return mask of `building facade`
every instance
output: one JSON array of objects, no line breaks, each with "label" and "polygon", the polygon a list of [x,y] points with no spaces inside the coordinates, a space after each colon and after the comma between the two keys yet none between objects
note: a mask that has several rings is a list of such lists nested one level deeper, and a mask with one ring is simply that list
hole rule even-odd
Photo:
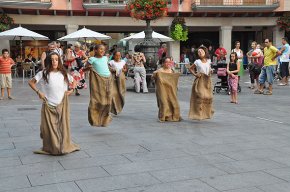
[{"label": "building facade", "polygon": [[[280,31],[276,24],[276,19],[285,12],[290,11],[290,0],[169,0],[169,11],[168,16],[153,22],[152,25],[153,30],[169,36],[171,23],[175,16],[184,17],[189,30],[189,39],[185,42],[173,42],[169,43],[169,53],[173,56],[175,60],[179,60],[180,52],[183,47],[189,48],[193,45],[198,46],[201,44],[211,44],[217,47],[220,43],[228,50],[232,50],[234,41],[239,40],[244,51],[248,49],[251,41],[255,40],[262,43],[264,38],[273,38],[274,44],[278,46],[281,42],[281,38],[286,35],[284,31]],[[126,0],[0,0],[0,12],[6,13],[15,20],[15,26],[20,24],[29,29],[47,36],[53,40],[75,31],[85,26],[96,31],[107,34],[113,37],[112,43],[116,42],[130,32],[139,32],[145,29],[145,22],[133,20],[125,10]],[[18,46],[15,42],[0,40],[0,49],[5,48],[12,48]],[[43,42],[28,42],[25,46],[38,48],[44,46]]]}]

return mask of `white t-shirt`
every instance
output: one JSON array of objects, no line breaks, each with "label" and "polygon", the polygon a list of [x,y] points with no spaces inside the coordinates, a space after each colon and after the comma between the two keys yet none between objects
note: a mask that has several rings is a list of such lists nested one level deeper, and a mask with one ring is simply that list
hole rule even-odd
[{"label": "white t-shirt", "polygon": [[[50,72],[48,76],[48,82],[50,83],[46,83],[43,79],[43,71],[39,71],[34,78],[37,82],[38,83],[40,82],[41,87],[41,91],[43,92],[47,100],[48,100],[48,104],[53,105],[51,106],[56,106],[61,103],[64,96],[64,94],[68,89],[68,84],[64,81],[64,77],[62,73],[58,71],[59,72]],[[72,76],[68,74],[68,79],[70,83],[73,82],[73,78]]]},{"label": "white t-shirt", "polygon": [[63,55],[63,50],[61,48],[58,48],[54,49],[54,52],[58,54],[62,59]]},{"label": "white t-shirt", "polygon": [[124,60],[122,60],[118,62],[117,62],[113,60],[112,59],[109,63],[109,64],[112,68],[116,70],[116,75],[118,76],[122,71],[122,70],[126,63]]},{"label": "white t-shirt", "polygon": [[289,52],[290,48],[288,43],[283,46],[284,48],[285,46],[285,50],[283,51],[281,56],[280,57],[280,62],[289,62],[289,56],[290,50]]},{"label": "white t-shirt", "polygon": [[209,59],[208,58],[206,63],[201,63],[203,62],[199,59],[195,61],[194,64],[196,67],[198,73],[202,73],[208,75],[211,73],[211,68],[210,63],[211,65],[211,60]]}]

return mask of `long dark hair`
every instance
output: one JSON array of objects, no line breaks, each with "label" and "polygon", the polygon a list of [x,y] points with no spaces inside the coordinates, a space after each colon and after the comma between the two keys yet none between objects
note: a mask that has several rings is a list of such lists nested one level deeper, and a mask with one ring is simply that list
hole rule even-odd
[{"label": "long dark hair", "polygon": [[[68,84],[68,76],[66,71],[65,68],[64,69],[60,56],[56,53],[54,52],[52,53],[47,56],[51,58],[54,54],[55,55],[57,55],[58,59],[58,65],[57,70],[61,72],[64,77],[64,79]],[[48,81],[50,72],[53,71],[52,60],[53,59],[50,59],[50,61],[47,66],[43,71],[43,78],[46,83],[50,83]]]},{"label": "long dark hair", "polygon": [[238,59],[238,57],[236,52],[231,52],[229,58],[230,56],[229,60],[230,58],[230,64],[232,62],[231,57],[231,55],[235,55],[235,58],[234,63],[237,63]]}]

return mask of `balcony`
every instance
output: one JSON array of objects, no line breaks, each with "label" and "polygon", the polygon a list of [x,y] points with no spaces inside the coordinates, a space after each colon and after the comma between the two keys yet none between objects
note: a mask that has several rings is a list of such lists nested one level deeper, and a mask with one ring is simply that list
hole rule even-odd
[{"label": "balcony", "polygon": [[273,11],[279,7],[279,0],[193,0],[192,7],[194,11],[221,12],[226,12],[241,11],[252,12],[269,11]]},{"label": "balcony", "polygon": [[23,8],[32,9],[49,9],[52,5],[51,0],[1,0],[0,3],[0,7],[3,8],[12,8],[25,9]]},{"label": "balcony", "polygon": [[[89,9],[125,9],[126,3],[127,5],[127,0],[83,0],[83,7],[88,10]],[[171,0],[169,0],[168,3],[168,5],[171,5]]]}]

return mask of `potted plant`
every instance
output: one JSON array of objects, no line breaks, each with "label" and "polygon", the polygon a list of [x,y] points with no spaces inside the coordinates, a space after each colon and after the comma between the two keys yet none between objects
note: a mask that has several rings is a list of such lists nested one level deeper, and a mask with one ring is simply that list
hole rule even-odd
[{"label": "potted plant", "polygon": [[277,26],[282,30],[284,30],[288,32],[290,31],[290,13],[284,13],[282,16],[277,19]]},{"label": "potted plant", "polygon": [[0,17],[0,32],[4,31],[9,29],[12,24],[14,24],[14,22],[13,18],[9,17],[7,14],[3,13]]},{"label": "potted plant", "polygon": [[188,38],[188,29],[185,23],[185,19],[182,17],[175,17],[174,20],[173,20],[170,28],[171,32],[171,36],[174,40],[181,41],[186,41]]}]

